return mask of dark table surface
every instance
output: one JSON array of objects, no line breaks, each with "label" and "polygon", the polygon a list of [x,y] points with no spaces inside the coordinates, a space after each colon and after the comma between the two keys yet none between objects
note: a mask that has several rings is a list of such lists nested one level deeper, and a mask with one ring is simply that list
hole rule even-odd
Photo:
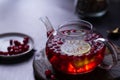
[{"label": "dark table surface", "polygon": [[[44,46],[47,39],[46,36],[46,30],[44,26],[40,21],[39,18],[41,17],[48,16],[53,24],[54,27],[57,28],[59,24],[60,24],[67,20],[74,19],[78,19],[77,14],[76,16],[75,11],[74,0],[50,0],[52,1],[44,0],[1,0],[0,5],[0,34],[8,32],[17,32],[24,33],[30,35],[33,39],[35,43],[35,48],[38,52],[39,51],[45,47],[46,46]],[[35,80],[34,76],[33,65],[33,60],[34,56],[38,54],[37,52],[27,59],[22,61],[22,62],[8,64],[4,63],[0,63],[0,80]],[[105,16],[100,19],[96,20],[97,19],[86,19],[91,22],[98,32],[100,32],[105,37],[106,37],[108,33],[105,31],[110,30],[111,30],[117,27],[120,27],[120,1],[118,0],[110,0],[110,3],[108,12]],[[120,46],[120,39],[118,40],[111,40],[114,42],[118,45]],[[116,78],[119,77],[118,75]]]},{"label": "dark table surface", "polygon": [[[89,18],[88,20],[88,18],[84,20],[87,20],[92,23],[95,29],[99,32],[105,37],[107,38],[108,34],[107,30],[108,31],[110,31],[118,27],[119,29],[120,27],[120,14],[119,16],[120,12],[120,1],[118,0],[109,0],[108,12],[102,17],[96,19],[95,17],[94,19],[92,18],[93,19]],[[116,43],[116,44],[120,46],[120,39],[118,40],[112,40],[111,38],[112,41]]]}]

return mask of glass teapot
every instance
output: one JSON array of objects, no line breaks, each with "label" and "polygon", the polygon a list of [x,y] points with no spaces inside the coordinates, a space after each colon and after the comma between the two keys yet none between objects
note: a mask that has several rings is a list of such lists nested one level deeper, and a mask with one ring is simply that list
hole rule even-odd
[{"label": "glass teapot", "polygon": [[[113,44],[106,39],[100,34],[92,30],[93,28],[92,24],[86,21],[82,20],[76,20],[70,21],[62,25],[56,30],[54,30],[48,19],[48,18],[44,19],[41,19],[42,21],[45,25],[47,29],[47,33],[48,39],[46,43],[46,47],[45,51],[48,59],[52,65],[54,69],[67,74],[75,74],[73,75],[79,74],[83,74],[89,72],[90,72],[96,68],[98,66],[105,69],[109,69],[116,64],[117,64],[117,53],[115,48]],[[111,52],[112,58],[112,64],[106,65],[104,62],[103,64],[103,60],[106,54],[105,55],[106,46],[108,47]]]}]

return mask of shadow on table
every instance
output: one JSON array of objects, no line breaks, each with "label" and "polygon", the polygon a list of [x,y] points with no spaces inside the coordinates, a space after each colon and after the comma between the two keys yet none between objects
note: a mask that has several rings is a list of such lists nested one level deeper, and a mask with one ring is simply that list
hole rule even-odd
[{"label": "shadow on table", "polygon": [[29,60],[31,57],[32,59],[33,54],[34,56],[35,50],[33,50],[28,53],[24,55],[11,58],[6,58],[0,57],[0,64],[4,64],[8,65],[11,64],[15,64],[23,62]]},{"label": "shadow on table", "polygon": [[[103,69],[97,68],[97,69],[89,73],[86,73],[86,74],[81,74],[81,75],[67,75],[59,72],[56,72],[57,73],[56,75],[59,78],[59,80],[113,80],[111,79],[111,76],[109,76],[109,73],[107,71],[103,70]],[[58,74],[59,73],[59,74]],[[63,76],[63,77],[62,77]]]},{"label": "shadow on table", "polygon": [[[76,75],[69,75],[58,72],[60,71],[55,71],[55,75],[57,79],[54,80],[120,80],[120,78],[114,79],[109,75],[108,71],[103,70],[103,69],[98,68],[92,72],[84,74]],[[35,74],[35,80],[47,80],[45,79],[42,79],[41,77],[41,79],[37,76]],[[49,80],[51,79],[47,79],[48,80]]]}]

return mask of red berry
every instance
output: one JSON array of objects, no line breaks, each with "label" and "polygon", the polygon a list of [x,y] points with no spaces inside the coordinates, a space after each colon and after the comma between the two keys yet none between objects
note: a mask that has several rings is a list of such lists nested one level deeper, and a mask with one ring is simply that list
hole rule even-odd
[{"label": "red berry", "polygon": [[19,52],[19,50],[15,50],[14,53],[14,54],[18,54]]},{"label": "red berry", "polygon": [[29,45],[24,45],[24,51],[27,51],[29,49]]},{"label": "red berry", "polygon": [[74,29],[72,30],[70,31],[72,32],[76,32],[76,30]]},{"label": "red berry", "polygon": [[17,54],[27,51],[29,49],[29,45],[27,45],[29,38],[27,37],[25,37],[23,41],[23,44],[21,44],[21,42],[17,40],[12,40],[11,38],[10,42],[9,40],[10,46],[7,47],[7,52],[0,51],[0,55],[8,55],[9,54],[10,55]]},{"label": "red berry", "polygon": [[50,77],[52,73],[51,70],[50,71],[49,69],[45,71],[45,73],[46,77]]},{"label": "red berry", "polygon": [[0,51],[0,55],[4,54],[3,53],[3,51]]},{"label": "red berry", "polygon": [[10,40],[10,45],[13,45],[13,40]]},{"label": "red berry", "polygon": [[24,40],[28,41],[30,39],[28,37],[24,37]]},{"label": "red berry", "polygon": [[19,49],[19,53],[22,53],[24,51],[21,49]]},{"label": "red berry", "polygon": [[23,44],[27,45],[25,44],[29,43],[25,40],[23,40]]},{"label": "red berry", "polygon": [[6,52],[3,52],[3,55],[8,55],[10,53]]},{"label": "red berry", "polygon": [[14,51],[15,50],[18,50],[19,49],[18,46],[13,46]]},{"label": "red berry", "polygon": [[9,46],[7,49],[9,53],[12,47]]},{"label": "red berry", "polygon": [[11,55],[15,54],[15,52],[12,46],[9,52],[8,51],[9,55]]},{"label": "red berry", "polygon": [[18,41],[16,40],[15,40],[14,41],[15,46],[18,46],[22,44]]},{"label": "red berry", "polygon": [[21,49],[23,48],[23,45],[19,45],[18,48]]},{"label": "red berry", "polygon": [[63,44],[63,42],[62,41],[58,41],[57,44]]},{"label": "red berry", "polygon": [[28,44],[29,38],[27,37],[25,37],[23,41],[23,44]]}]

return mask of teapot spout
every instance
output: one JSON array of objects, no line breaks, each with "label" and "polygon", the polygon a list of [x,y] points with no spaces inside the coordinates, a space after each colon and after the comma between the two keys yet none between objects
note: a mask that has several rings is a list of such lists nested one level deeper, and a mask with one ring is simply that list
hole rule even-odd
[{"label": "teapot spout", "polygon": [[40,18],[40,19],[44,24],[46,28],[47,32],[47,37],[48,37],[53,34],[54,30],[54,29],[49,19],[47,18],[49,17],[43,17],[45,18]]}]

